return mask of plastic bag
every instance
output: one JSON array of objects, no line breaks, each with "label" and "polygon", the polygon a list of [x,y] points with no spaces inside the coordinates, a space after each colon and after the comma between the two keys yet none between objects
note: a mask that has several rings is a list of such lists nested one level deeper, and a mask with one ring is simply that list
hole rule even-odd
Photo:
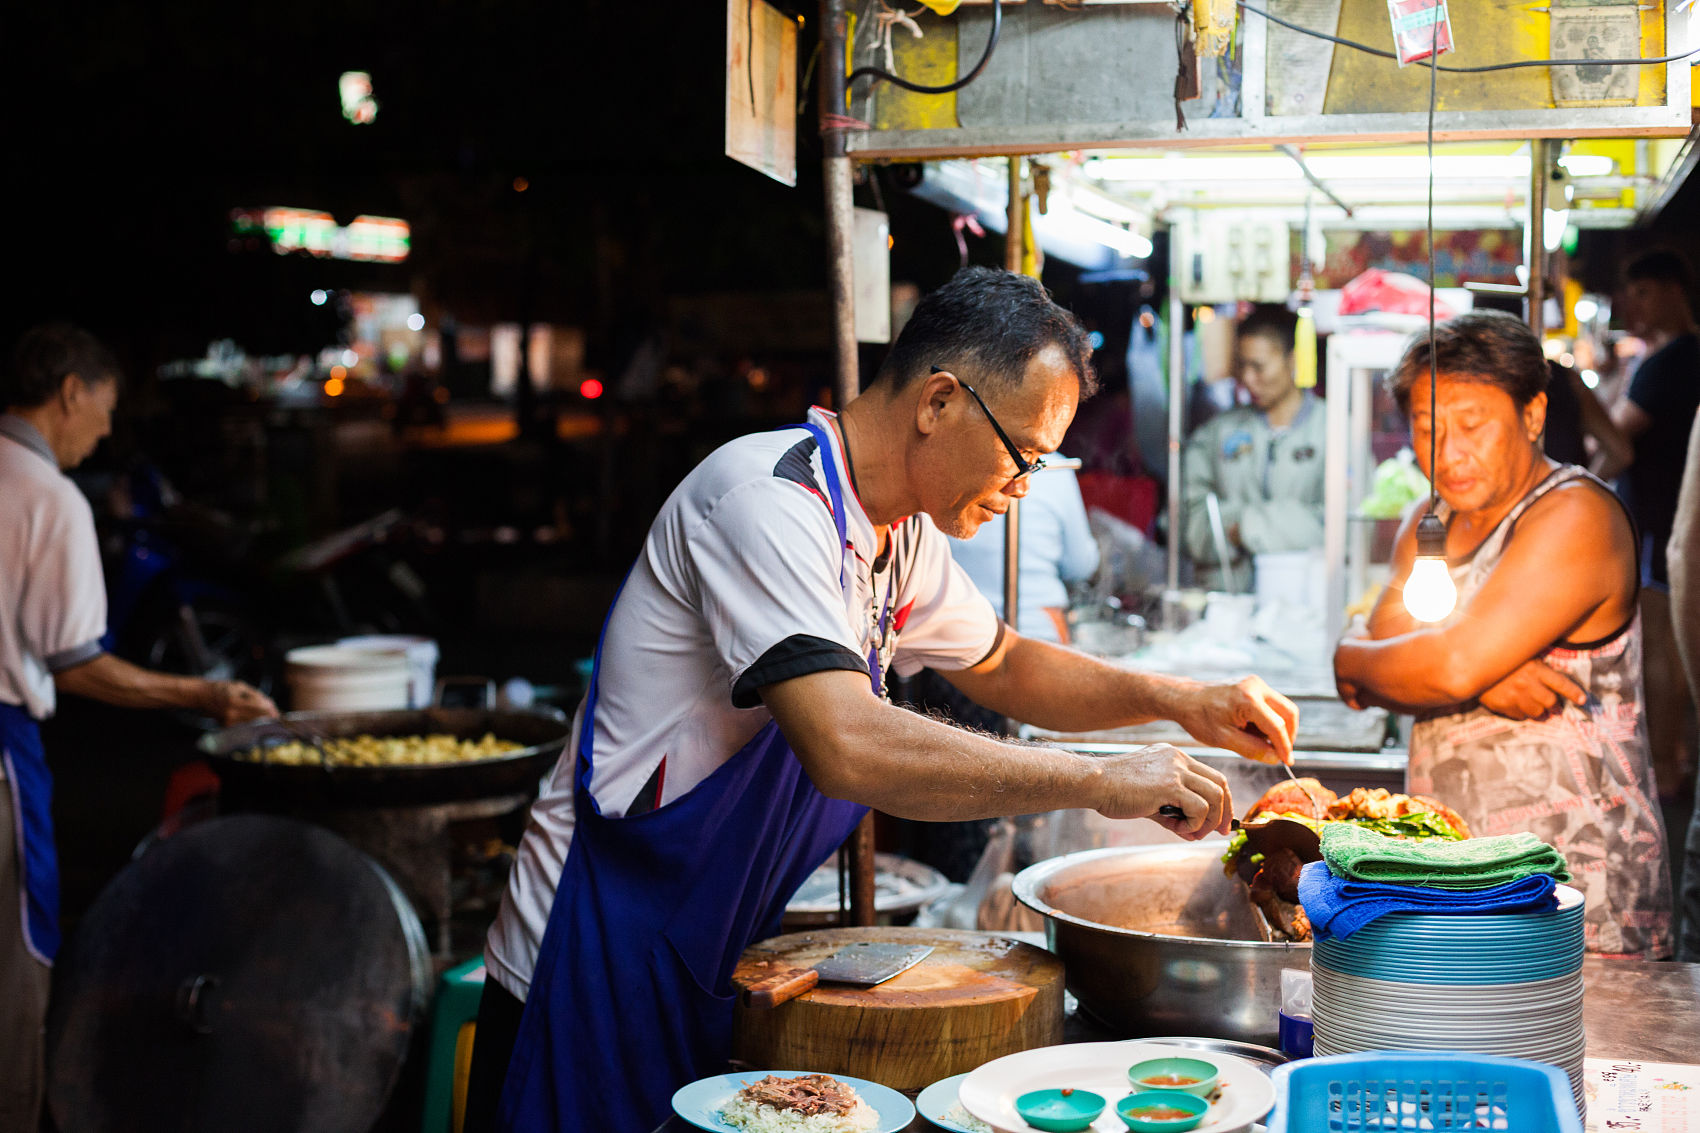
[{"label": "plastic bag", "polygon": [[[1429,314],[1429,287],[1424,281],[1406,273],[1390,272],[1372,268],[1345,284],[1341,291],[1338,314],[1342,316],[1359,315],[1374,311],[1425,317]],[[1450,305],[1436,298],[1433,311],[1437,321],[1449,319],[1457,313]]]}]

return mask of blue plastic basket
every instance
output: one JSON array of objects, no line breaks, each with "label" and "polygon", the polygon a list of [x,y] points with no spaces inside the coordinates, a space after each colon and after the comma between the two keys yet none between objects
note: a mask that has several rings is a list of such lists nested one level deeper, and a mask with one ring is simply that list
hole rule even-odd
[{"label": "blue plastic basket", "polygon": [[1450,1053],[1367,1052],[1302,1060],[1277,1067],[1272,1074],[1277,1100],[1269,1125],[1270,1133],[1393,1133],[1400,1130],[1445,1133],[1494,1129],[1507,1133],[1584,1133],[1568,1077],[1553,1066],[1517,1059]]}]

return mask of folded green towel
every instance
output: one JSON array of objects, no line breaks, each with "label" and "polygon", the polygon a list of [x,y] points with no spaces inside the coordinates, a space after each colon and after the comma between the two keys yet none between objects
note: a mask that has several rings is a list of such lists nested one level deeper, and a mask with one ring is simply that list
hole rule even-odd
[{"label": "folded green towel", "polygon": [[1420,885],[1446,889],[1483,889],[1539,874],[1548,874],[1562,882],[1572,880],[1565,861],[1559,851],[1529,832],[1463,840],[1407,840],[1391,838],[1349,823],[1331,823],[1324,825],[1320,842],[1324,859],[1335,876],[1369,882]]}]

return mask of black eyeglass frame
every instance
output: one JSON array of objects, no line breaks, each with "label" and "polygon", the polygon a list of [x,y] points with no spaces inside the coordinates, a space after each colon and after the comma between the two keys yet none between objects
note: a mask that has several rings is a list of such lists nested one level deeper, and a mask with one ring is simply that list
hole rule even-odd
[{"label": "black eyeglass frame", "polygon": [[[1023,458],[1020,452],[981,397],[973,387],[959,377],[953,374],[960,386],[970,394],[981,409],[1018,470],[1012,481],[1029,476],[1045,467],[1045,458],[1041,456],[1030,462]],[[946,372],[942,367],[933,364],[929,369],[933,375]]]}]

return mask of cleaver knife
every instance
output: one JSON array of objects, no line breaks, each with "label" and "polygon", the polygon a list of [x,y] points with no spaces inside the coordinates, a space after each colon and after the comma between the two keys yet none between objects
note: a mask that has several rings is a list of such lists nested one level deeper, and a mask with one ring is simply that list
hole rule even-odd
[{"label": "cleaver knife", "polygon": [[859,942],[842,948],[811,968],[779,968],[744,987],[740,996],[744,1006],[757,1009],[775,1007],[808,991],[821,982],[846,984],[863,987],[875,986],[911,968],[934,951],[933,946],[870,942]]}]

